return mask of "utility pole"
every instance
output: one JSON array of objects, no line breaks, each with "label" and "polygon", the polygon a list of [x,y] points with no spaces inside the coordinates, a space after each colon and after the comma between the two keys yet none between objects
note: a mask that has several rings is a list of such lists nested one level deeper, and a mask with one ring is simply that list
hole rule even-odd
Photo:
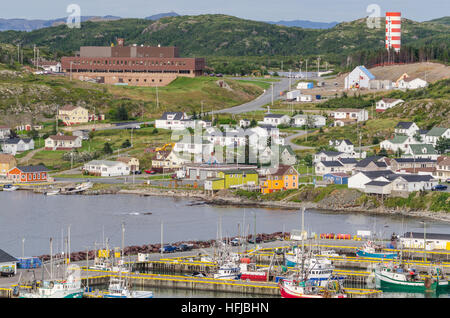
[{"label": "utility pole", "polygon": [[24,258],[24,248],[25,238],[22,238],[22,258]]},{"label": "utility pole", "polygon": [[162,258],[163,250],[163,222],[161,219],[161,256]]},{"label": "utility pole", "polygon": [[291,68],[289,71],[289,92],[291,89]]},{"label": "utility pole", "polygon": [[50,238],[50,280],[54,279],[53,278],[53,253],[52,244],[53,240],[54,239]]},{"label": "utility pole", "polygon": [[71,252],[70,243],[70,233],[71,225],[69,225],[68,228],[68,262],[70,265],[70,256],[71,258],[70,252],[71,254],[70,250]]},{"label": "utility pole", "polygon": [[322,58],[318,57],[318,61],[317,65],[318,63],[317,67],[318,69],[317,74],[319,78],[320,63],[320,59]]},{"label": "utility pole", "polygon": [[57,108],[55,118],[55,131],[57,135],[58,132],[58,117],[59,109],[59,105],[57,105]]},{"label": "utility pole", "polygon": [[274,86],[272,82],[271,86],[272,92],[272,97],[271,104],[273,108],[274,102]]},{"label": "utility pole", "polygon": [[308,63],[308,59],[306,59],[306,81],[308,78],[308,73],[307,75],[308,69],[307,70]]},{"label": "utility pole", "polygon": [[158,85],[156,85],[156,104],[158,110],[159,108],[159,104],[158,89]]},{"label": "utility pole", "polygon": [[256,252],[256,213],[254,213],[254,249]]}]

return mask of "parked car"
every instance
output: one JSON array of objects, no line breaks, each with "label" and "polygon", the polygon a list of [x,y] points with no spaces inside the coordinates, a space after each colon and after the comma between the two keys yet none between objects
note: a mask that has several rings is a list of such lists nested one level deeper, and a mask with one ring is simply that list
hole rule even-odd
[{"label": "parked car", "polygon": [[191,244],[181,244],[177,247],[177,251],[187,251],[192,249],[193,247],[193,245]]},{"label": "parked car", "polygon": [[242,239],[238,238],[234,238],[234,239],[230,241],[231,245],[233,246],[237,246],[242,245]]},{"label": "parked car", "polygon": [[145,173],[150,174],[156,174],[156,171],[154,170],[144,170]]},{"label": "parked car", "polygon": [[[261,243],[262,241],[263,240],[259,237],[256,237],[256,243]],[[249,244],[253,244],[255,243],[253,239],[253,238],[249,239],[248,238],[248,242]]]},{"label": "parked car", "polygon": [[160,252],[165,253],[171,253],[176,251],[178,249],[175,246],[167,245],[162,248],[160,248]]},{"label": "parked car", "polygon": [[0,272],[0,276],[5,277],[11,277],[15,275],[13,270],[5,270]]},{"label": "parked car", "polygon": [[447,190],[448,187],[445,185],[437,184],[439,185],[436,185],[432,187],[432,191],[443,191]]},{"label": "parked car", "polygon": [[131,172],[134,174],[142,174],[142,171],[138,170],[134,171]]},{"label": "parked car", "polygon": [[446,181],[446,183],[450,183],[450,179],[449,177]]}]

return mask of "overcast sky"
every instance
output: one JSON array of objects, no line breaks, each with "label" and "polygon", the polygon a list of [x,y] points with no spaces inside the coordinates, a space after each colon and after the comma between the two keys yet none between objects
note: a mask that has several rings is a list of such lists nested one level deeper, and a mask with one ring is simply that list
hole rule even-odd
[{"label": "overcast sky", "polygon": [[69,4],[75,3],[81,7],[81,15],[93,15],[97,16],[111,15],[123,17],[132,17],[141,18],[159,13],[173,11],[182,15],[192,15],[218,13],[231,15],[247,19],[263,21],[294,20],[307,20],[323,22],[340,21],[350,21],[370,15],[366,10],[369,4],[378,4],[381,10],[381,17],[387,11],[401,11],[403,17],[418,21],[424,21],[450,15],[450,1],[446,0],[315,0],[198,0],[166,0],[162,1],[142,0],[15,0],[0,0],[0,18],[7,18],[48,19],[59,18],[67,16],[66,9]]}]

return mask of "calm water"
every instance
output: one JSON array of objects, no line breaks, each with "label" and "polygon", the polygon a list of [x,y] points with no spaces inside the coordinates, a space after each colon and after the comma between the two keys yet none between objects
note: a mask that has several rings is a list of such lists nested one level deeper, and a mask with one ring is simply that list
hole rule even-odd
[{"label": "calm water", "polygon": [[[125,221],[125,245],[140,245],[161,242],[161,220],[164,225],[164,242],[173,242],[187,240],[204,240],[216,238],[219,220],[221,217],[223,235],[235,236],[238,231],[238,223],[243,224],[245,215],[245,230],[248,224],[250,233],[254,233],[255,214],[256,216],[256,232],[261,233],[271,233],[284,230],[299,229],[301,225],[301,211],[275,209],[226,207],[222,206],[194,205],[190,201],[165,197],[144,197],[132,195],[104,195],[98,196],[66,195],[46,196],[25,191],[0,192],[0,248],[15,256],[22,256],[22,238],[25,238],[25,255],[39,255],[49,253],[49,238],[54,237],[53,249],[57,251],[61,249],[61,230],[67,236],[67,227],[71,224],[71,251],[84,251],[87,247],[94,248],[94,242],[100,244],[104,237],[110,238],[110,246],[121,246],[121,223]],[[354,213],[338,213],[310,210],[305,211],[305,225],[309,232],[321,233],[328,232],[356,234],[356,230],[369,230],[386,237],[393,233],[400,233],[407,231],[424,231],[419,219],[385,216],[373,216]],[[450,227],[448,223],[436,221],[427,221],[427,232],[450,233]],[[142,215],[150,211],[152,215]]]}]

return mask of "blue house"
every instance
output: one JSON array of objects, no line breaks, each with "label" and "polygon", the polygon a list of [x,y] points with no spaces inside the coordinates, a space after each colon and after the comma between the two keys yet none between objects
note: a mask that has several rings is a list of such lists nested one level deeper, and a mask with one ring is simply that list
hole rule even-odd
[{"label": "blue house", "polygon": [[337,172],[339,173],[329,173],[324,175],[323,178],[324,181],[328,181],[334,184],[348,184],[348,181],[349,175],[345,173]]}]

